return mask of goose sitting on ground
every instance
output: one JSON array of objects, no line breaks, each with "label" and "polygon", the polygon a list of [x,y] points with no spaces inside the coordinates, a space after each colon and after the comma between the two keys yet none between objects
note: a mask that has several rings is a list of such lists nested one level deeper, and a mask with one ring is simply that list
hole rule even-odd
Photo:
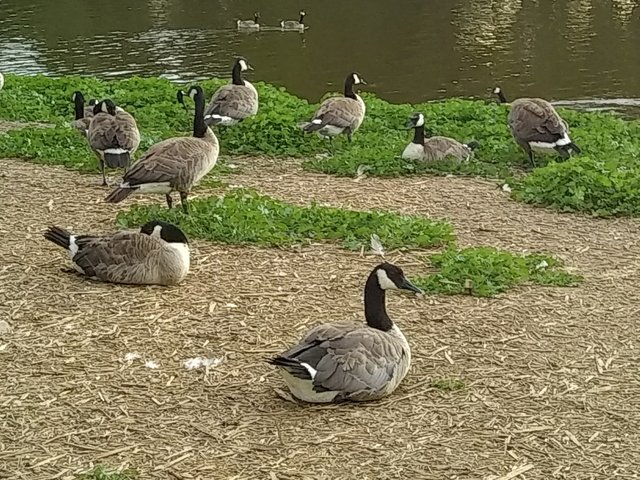
[{"label": "goose sitting on ground", "polygon": [[437,161],[449,158],[454,158],[460,162],[467,161],[473,156],[473,151],[479,146],[478,142],[473,141],[468,144],[463,144],[452,138],[440,136],[432,136],[425,139],[425,121],[423,113],[415,113],[409,120],[407,124],[407,129],[414,129],[414,136],[412,142],[407,145],[402,154],[402,159],[422,161]]},{"label": "goose sitting on ground", "polygon": [[355,91],[354,87],[361,84],[366,86],[366,83],[358,73],[351,73],[346,78],[344,86],[344,97],[333,97],[326,99],[315,113],[312,119],[308,122],[304,122],[300,125],[305,132],[315,132],[324,137],[328,137],[331,141],[332,137],[342,134],[346,134],[350,143],[352,140],[352,135],[358,130],[364,119],[366,108],[363,100]]},{"label": "goose sitting on ground", "polygon": [[260,16],[259,12],[254,12],[254,20],[237,20],[237,30],[259,30],[260,28],[259,20]]},{"label": "goose sitting on ground", "polygon": [[106,282],[128,284],[147,284],[174,285],[182,281],[189,271],[190,263],[190,256],[187,238],[177,226],[159,221],[151,221],[142,226],[139,232],[120,232],[110,235],[76,235],[56,226],[50,227],[44,235],[46,239],[67,250],[76,271],[90,278]]},{"label": "goose sitting on ground", "polygon": [[72,96],[72,100],[74,103],[74,109],[75,119],[72,126],[78,130],[82,135],[86,137],[91,120],[94,114],[93,112],[94,108],[97,103],[97,99],[91,99],[85,106],[85,100],[84,95],[79,91],[75,91]]},{"label": "goose sitting on ground", "polygon": [[410,347],[404,335],[387,314],[385,304],[385,291],[392,289],[401,289],[423,293],[407,279],[400,268],[387,262],[376,266],[367,279],[364,294],[366,326],[356,326],[349,324],[325,324],[313,328],[300,343],[269,361],[278,367],[292,394],[297,398],[306,402],[323,403],[345,400],[364,401],[379,399],[393,392],[405,376],[410,366]]},{"label": "goose sitting on ground", "polygon": [[87,134],[90,146],[99,158],[103,181],[103,186],[107,185],[105,173],[105,167],[112,168],[124,168],[125,170],[129,167],[133,153],[137,150],[140,142],[140,134],[135,120],[131,115],[121,108],[116,106],[112,100],[107,99],[99,102],[94,106],[94,114],[90,122]]},{"label": "goose sitting on ground", "polygon": [[[508,117],[508,124],[513,137],[518,145],[527,153],[532,166],[535,166],[534,152],[538,153],[559,155],[564,158],[568,158],[574,153],[579,154],[582,150],[570,139],[568,124],[559,115],[555,109],[548,101],[538,98],[519,98],[510,103],[510,111]],[[495,87],[494,92],[498,97],[500,103],[508,103],[500,87]]]},{"label": "goose sitting on ground", "polygon": [[204,94],[200,86],[194,86],[189,89],[188,94],[195,102],[195,111],[192,137],[179,137],[167,139],[152,146],[128,172],[124,175],[122,184],[108,195],[104,201],[112,203],[119,203],[134,192],[164,194],[169,208],[173,207],[171,193],[177,190],[180,194],[181,202],[184,212],[188,213],[187,197],[192,187],[200,181],[216,164],[219,152],[219,146],[217,138],[204,121]]},{"label": "goose sitting on ground", "polygon": [[300,11],[299,14],[300,16],[298,21],[293,20],[281,21],[280,24],[281,29],[287,31],[304,31],[305,27],[304,22],[304,18],[306,14],[305,11]]},{"label": "goose sitting on ground", "polygon": [[249,117],[256,115],[259,106],[258,93],[254,86],[249,82],[242,78],[242,72],[253,69],[244,58],[237,57],[232,70],[232,83],[221,87],[214,93],[208,106],[205,111],[205,122],[209,125],[223,125],[228,126],[236,124]]}]

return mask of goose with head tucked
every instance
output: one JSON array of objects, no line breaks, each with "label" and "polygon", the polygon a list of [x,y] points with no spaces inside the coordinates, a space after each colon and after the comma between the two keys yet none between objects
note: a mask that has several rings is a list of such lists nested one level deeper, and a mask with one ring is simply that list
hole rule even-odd
[{"label": "goose with head tucked", "polygon": [[328,137],[330,140],[335,136],[342,134],[346,134],[350,143],[352,140],[352,136],[358,129],[364,120],[366,109],[365,103],[355,90],[357,85],[366,85],[365,81],[359,74],[354,72],[349,74],[345,79],[344,88],[344,96],[340,97],[331,97],[322,102],[319,108],[309,122],[303,122],[300,126],[305,132],[314,132],[324,137]]},{"label": "goose with head tucked", "polygon": [[303,401],[314,403],[336,402],[345,400],[358,401],[376,400],[392,393],[404,378],[410,366],[411,354],[410,347],[403,333],[387,314],[385,304],[385,291],[401,289],[419,293],[423,293],[407,279],[401,268],[389,263],[382,263],[374,268],[367,279],[364,292],[366,326],[357,326],[350,324],[324,324],[311,329],[300,343],[272,359],[270,363],[277,366],[293,396]]},{"label": "goose with head tucked", "polygon": [[58,226],[51,227],[43,234],[46,239],[67,250],[75,271],[92,279],[110,283],[174,285],[180,283],[188,273],[190,265],[190,255],[187,236],[176,226],[162,221],[151,221],[142,226],[140,231],[119,232],[114,234],[100,235],[75,235]]},{"label": "goose with head tucked", "polygon": [[280,23],[280,28],[284,31],[304,31],[305,27],[304,20],[306,15],[305,11],[299,11],[299,20],[282,20]]},{"label": "goose with head tucked", "polygon": [[214,133],[204,122],[204,94],[201,86],[192,86],[187,93],[179,94],[180,99],[187,95],[195,101],[195,111],[193,125],[193,136],[171,138],[160,142],[150,147],[135,165],[124,175],[122,183],[106,197],[105,201],[112,203],[119,203],[134,192],[145,193],[164,194],[168,207],[172,209],[172,201],[171,192],[179,191],[183,211],[188,214],[187,197],[191,190],[216,164],[219,152],[219,143]]},{"label": "goose with head tucked", "polygon": [[258,93],[254,86],[249,82],[243,78],[242,73],[253,69],[243,57],[237,57],[232,70],[232,82],[219,88],[213,95],[210,102],[205,111],[205,122],[209,125],[220,125],[229,126],[234,125],[244,120],[249,117],[256,115],[259,106]]},{"label": "goose with head tucked", "polygon": [[259,21],[260,16],[259,12],[255,12],[253,20],[237,20],[236,24],[238,30],[247,30],[256,31],[260,30],[260,26]]},{"label": "goose with head tucked", "polygon": [[[508,117],[508,124],[512,135],[517,144],[526,152],[531,163],[535,167],[534,153],[559,155],[563,158],[568,158],[573,154],[579,154],[582,150],[569,138],[569,128],[567,122],[561,118],[553,106],[548,101],[538,98],[519,98],[509,103],[510,109]],[[508,103],[501,87],[495,87],[494,92],[497,96],[500,103]]]},{"label": "goose with head tucked", "polygon": [[441,136],[425,137],[425,119],[423,113],[415,113],[409,120],[406,128],[414,130],[414,136],[412,142],[407,145],[402,154],[402,159],[421,161],[436,161],[448,159],[454,159],[460,162],[468,161],[473,155],[474,150],[479,146],[478,142],[474,141],[464,144],[452,138]]},{"label": "goose with head tucked", "polygon": [[81,91],[75,91],[72,96],[72,100],[74,104],[74,109],[75,119],[72,123],[72,126],[78,130],[82,135],[86,137],[91,120],[94,114],[93,112],[94,108],[97,103],[97,99],[92,99],[87,103],[85,103],[85,98]]},{"label": "goose with head tucked", "polygon": [[133,153],[137,150],[140,142],[140,134],[135,119],[121,107],[117,107],[111,99],[99,101],[94,107],[93,116],[90,121],[87,136],[90,145],[100,160],[100,164],[103,180],[103,186],[107,185],[105,173],[105,167],[112,168],[124,168],[125,170],[129,167]]}]

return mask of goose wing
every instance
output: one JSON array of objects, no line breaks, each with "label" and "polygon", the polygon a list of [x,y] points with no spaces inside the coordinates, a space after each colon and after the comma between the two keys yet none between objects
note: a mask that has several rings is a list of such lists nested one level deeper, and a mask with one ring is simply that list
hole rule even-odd
[{"label": "goose wing", "polygon": [[323,125],[331,125],[343,128],[347,128],[353,126],[358,120],[363,113],[360,103],[356,100],[346,97],[333,97],[324,101],[316,112],[312,120],[321,120]]},{"label": "goose wing", "polygon": [[561,118],[551,104],[544,100],[540,99],[519,99],[511,103],[511,110],[509,116],[509,125],[515,135],[523,140],[530,142],[542,142],[553,143],[563,138],[567,133],[566,123]]},{"label": "goose wing", "polygon": [[216,114],[236,119],[243,119],[257,113],[257,98],[253,90],[243,85],[235,85],[231,84],[220,87],[214,94],[210,102],[205,111],[205,115]]},{"label": "goose wing", "polygon": [[116,137],[117,129],[115,117],[107,113],[98,113],[92,117],[89,124],[88,133],[89,143],[94,150],[103,151],[111,148],[115,148],[119,147]]},{"label": "goose wing", "polygon": [[316,372],[313,378],[313,387],[316,392],[333,391],[340,392],[340,397],[345,398],[366,392],[374,393],[384,388],[392,378],[404,354],[402,345],[387,333],[366,327],[354,329],[348,326],[333,325],[323,325],[312,330],[302,342],[280,356],[311,366]]},{"label": "goose wing", "polygon": [[138,148],[140,141],[140,136],[136,121],[130,114],[123,110],[116,113],[116,128],[115,137],[119,147],[123,148],[132,153]]},{"label": "goose wing", "polygon": [[123,232],[108,236],[78,236],[75,241],[78,249],[72,260],[87,276],[118,283],[145,283],[148,276],[147,259],[155,253],[159,253],[163,247],[162,242],[155,237],[135,232]]},{"label": "goose wing", "polygon": [[429,160],[440,160],[445,159],[448,157],[454,157],[459,160],[466,160],[470,156],[471,152],[466,146],[454,139],[448,137],[438,136],[434,136],[425,140],[425,156]]},{"label": "goose wing", "polygon": [[177,182],[188,181],[199,168],[199,164],[207,159],[203,147],[214,147],[203,140],[193,137],[179,137],[165,140],[153,145],[123,177],[123,182],[131,186],[153,183],[163,183],[167,182],[173,185]]}]

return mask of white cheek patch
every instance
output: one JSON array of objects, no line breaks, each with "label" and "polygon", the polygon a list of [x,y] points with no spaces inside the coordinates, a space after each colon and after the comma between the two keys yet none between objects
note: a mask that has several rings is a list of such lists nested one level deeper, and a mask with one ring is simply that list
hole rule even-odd
[{"label": "white cheek patch", "polygon": [[248,68],[246,62],[244,60],[240,60],[239,63],[242,71],[246,71]]},{"label": "white cheek patch", "polygon": [[161,238],[161,234],[162,226],[160,225],[156,225],[154,228],[152,234],[151,232],[151,236],[155,236],[156,237]]},{"label": "white cheek patch", "polygon": [[108,109],[107,104],[103,102],[101,106],[101,111],[105,113],[108,113]]},{"label": "white cheek patch", "polygon": [[416,121],[416,126],[423,126],[425,121],[424,118],[423,114],[419,114],[417,122]]},{"label": "white cheek patch", "polygon": [[354,84],[360,84],[361,82],[361,81],[358,75],[356,74],[354,74],[353,77]]},{"label": "white cheek patch", "polygon": [[394,282],[388,277],[387,272],[383,269],[378,269],[377,272],[378,282],[380,286],[383,290],[392,289],[398,289]]},{"label": "white cheek patch", "polygon": [[502,90],[498,87],[496,87],[493,92],[495,94],[499,94],[501,91]]}]

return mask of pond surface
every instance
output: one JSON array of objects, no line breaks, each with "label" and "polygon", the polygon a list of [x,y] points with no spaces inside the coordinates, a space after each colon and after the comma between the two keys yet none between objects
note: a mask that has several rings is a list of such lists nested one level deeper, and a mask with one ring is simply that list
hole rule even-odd
[{"label": "pond surface", "polygon": [[[215,76],[228,76],[233,55],[243,54],[256,69],[249,78],[282,85],[295,94],[315,101],[329,89],[340,89],[346,73],[356,70],[371,84],[369,90],[392,102],[414,102],[453,96],[488,97],[494,84],[500,84],[508,96],[540,96],[596,108],[640,106],[640,0],[324,0],[320,2],[293,0],[33,0],[0,0],[0,71],[20,73],[72,74],[123,77],[135,74],[188,81]],[[309,29],[303,34],[271,30],[250,34],[236,32],[235,19],[250,19],[255,9],[261,11],[261,24],[276,27],[281,19],[297,19],[300,8],[306,9]]]}]

